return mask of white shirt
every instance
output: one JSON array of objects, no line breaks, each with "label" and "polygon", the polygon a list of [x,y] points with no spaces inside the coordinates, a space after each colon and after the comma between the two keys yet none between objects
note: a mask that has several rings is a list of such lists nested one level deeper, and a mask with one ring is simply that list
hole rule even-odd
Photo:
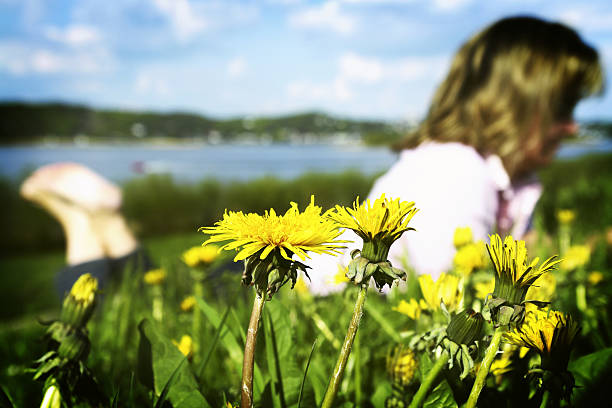
[{"label": "white shirt", "polygon": [[[450,269],[455,252],[453,237],[456,227],[470,226],[475,240],[488,240],[488,235],[492,233],[497,221],[500,192],[508,203],[506,221],[515,238],[520,238],[527,230],[532,212],[541,193],[540,184],[531,182],[517,188],[513,187],[500,159],[494,155],[484,158],[471,147],[458,143],[444,143],[426,142],[414,149],[402,151],[397,162],[382,176],[376,180],[368,198],[377,199],[384,193],[387,198],[399,198],[404,201],[413,201],[420,211],[414,216],[409,225],[417,230],[405,232],[391,247],[389,259],[394,266],[404,268],[404,260],[419,274],[430,274],[435,280],[441,273]],[[308,263],[313,267],[311,289],[315,293],[323,294],[335,290],[330,285],[331,278],[337,271],[338,258],[325,260],[318,256]],[[352,231],[342,236],[357,241],[349,249],[361,247],[362,242]],[[341,261],[346,264],[349,259],[345,256]]]}]

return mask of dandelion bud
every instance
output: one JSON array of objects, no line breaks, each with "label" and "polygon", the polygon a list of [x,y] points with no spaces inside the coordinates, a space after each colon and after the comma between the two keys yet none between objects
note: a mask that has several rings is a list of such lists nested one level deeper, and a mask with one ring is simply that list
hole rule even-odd
[{"label": "dandelion bud", "polygon": [[98,280],[87,273],[80,276],[73,286],[70,292],[64,300],[61,316],[61,321],[76,328],[84,327],[91,316],[95,307],[95,294],[98,287]]},{"label": "dandelion bud", "polygon": [[385,408],[405,408],[407,405],[402,398],[394,395],[389,397],[385,400]]},{"label": "dandelion bud", "polygon": [[458,344],[464,344],[469,345],[481,338],[482,329],[484,321],[483,315],[470,309],[454,314],[447,328],[447,335],[452,341]]},{"label": "dandelion bud", "polygon": [[65,337],[59,346],[57,351],[58,355],[61,359],[75,362],[85,360],[90,350],[90,343],[87,335],[80,330],[75,330]]},{"label": "dandelion bud", "polygon": [[413,382],[418,365],[415,353],[409,348],[409,347],[400,344],[392,349],[387,357],[386,366],[388,374],[391,378],[394,385],[401,387],[407,387]]}]

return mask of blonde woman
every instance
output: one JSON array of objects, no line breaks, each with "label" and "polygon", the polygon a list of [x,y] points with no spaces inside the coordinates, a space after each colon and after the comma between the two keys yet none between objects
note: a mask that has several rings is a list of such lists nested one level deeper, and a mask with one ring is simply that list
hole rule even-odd
[{"label": "blonde woman", "polygon": [[562,140],[578,130],[573,118],[573,110],[580,99],[603,91],[603,73],[596,50],[584,43],[575,31],[564,25],[530,17],[511,17],[494,23],[467,41],[455,55],[448,74],[435,93],[427,115],[415,131],[396,147],[399,152],[399,161],[375,183],[369,196],[378,197],[382,192],[389,196],[414,201],[421,210],[411,223],[418,232],[404,235],[391,249],[391,260],[399,263],[404,254],[419,274],[437,275],[450,268],[454,251],[452,240],[454,229],[460,226],[470,226],[476,239],[486,240],[494,230],[520,237],[527,231],[532,213],[542,189],[533,172],[551,162]]},{"label": "blonde woman", "polygon": [[[417,232],[404,234],[391,248],[389,259],[397,266],[411,266],[419,274],[431,274],[434,278],[451,267],[454,254],[453,235],[457,227],[470,226],[475,240],[488,240],[488,235],[496,231],[502,234],[511,233],[518,239],[528,230],[532,213],[542,189],[533,172],[552,161],[562,139],[578,131],[573,118],[573,110],[580,99],[603,91],[603,73],[596,50],[584,43],[575,31],[561,24],[530,17],[511,17],[494,23],[468,40],[455,55],[448,74],[435,93],[427,114],[416,130],[398,145],[399,159],[373,186],[368,198],[375,199],[384,193],[388,197],[415,202],[420,211],[410,222]],[[322,294],[339,289],[332,282],[338,268],[327,260],[317,259],[310,263],[317,272],[312,274],[311,291]],[[343,238],[356,240],[355,248],[360,247],[360,239],[354,234],[346,233]]]}]

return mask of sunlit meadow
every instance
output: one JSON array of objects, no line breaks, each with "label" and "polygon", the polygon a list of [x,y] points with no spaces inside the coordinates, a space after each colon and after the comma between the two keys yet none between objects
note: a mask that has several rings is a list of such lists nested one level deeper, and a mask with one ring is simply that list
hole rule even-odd
[{"label": "sunlit meadow", "polygon": [[[121,280],[101,291],[90,277],[78,281],[63,302],[38,322],[32,318],[2,332],[4,343],[14,345],[1,355],[10,362],[2,376],[2,397],[5,405],[54,407],[67,406],[283,407],[346,406],[398,407],[437,406],[496,406],[501,399],[509,406],[592,406],[600,401],[604,379],[612,361],[609,324],[610,246],[604,235],[593,234],[587,239],[575,239],[580,216],[572,208],[559,208],[554,217],[558,233],[551,235],[539,226],[528,243],[494,235],[487,243],[473,241],[470,229],[458,225],[454,239],[457,252],[452,268],[437,278],[421,276],[385,260],[388,249],[403,232],[417,238],[418,232],[410,231],[410,218],[419,216],[415,204],[383,197],[375,201],[357,201],[324,211],[313,196],[305,205],[293,203],[258,214],[230,210],[201,234],[149,246],[160,266],[156,270],[127,272]],[[310,252],[333,257],[347,244],[339,233],[347,227],[363,237],[364,247],[353,252],[350,266],[340,269],[334,284],[345,286],[339,293],[323,297],[313,295],[305,282],[318,271],[309,267]],[[391,287],[384,295],[376,288]]]}]

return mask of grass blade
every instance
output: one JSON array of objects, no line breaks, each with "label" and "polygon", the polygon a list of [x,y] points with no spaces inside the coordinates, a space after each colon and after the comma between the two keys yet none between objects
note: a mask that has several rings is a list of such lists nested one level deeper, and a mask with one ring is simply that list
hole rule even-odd
[{"label": "grass blade", "polygon": [[167,396],[169,390],[171,385],[178,373],[180,369],[187,360],[185,356],[174,370],[168,380],[164,386],[156,403],[154,408],[162,408]]},{"label": "grass blade", "polygon": [[301,383],[298,397],[297,408],[300,408],[303,392],[304,386],[306,381],[307,375],[312,357],[316,347],[317,342],[316,338],[312,346],[311,351],[308,358],[304,372],[303,378]]},{"label": "grass blade", "polygon": [[199,379],[201,377],[216,346],[221,336],[221,334],[230,311],[230,307],[228,306],[217,328],[216,329],[214,337],[211,345],[208,349],[208,351],[205,358],[196,372]]}]

